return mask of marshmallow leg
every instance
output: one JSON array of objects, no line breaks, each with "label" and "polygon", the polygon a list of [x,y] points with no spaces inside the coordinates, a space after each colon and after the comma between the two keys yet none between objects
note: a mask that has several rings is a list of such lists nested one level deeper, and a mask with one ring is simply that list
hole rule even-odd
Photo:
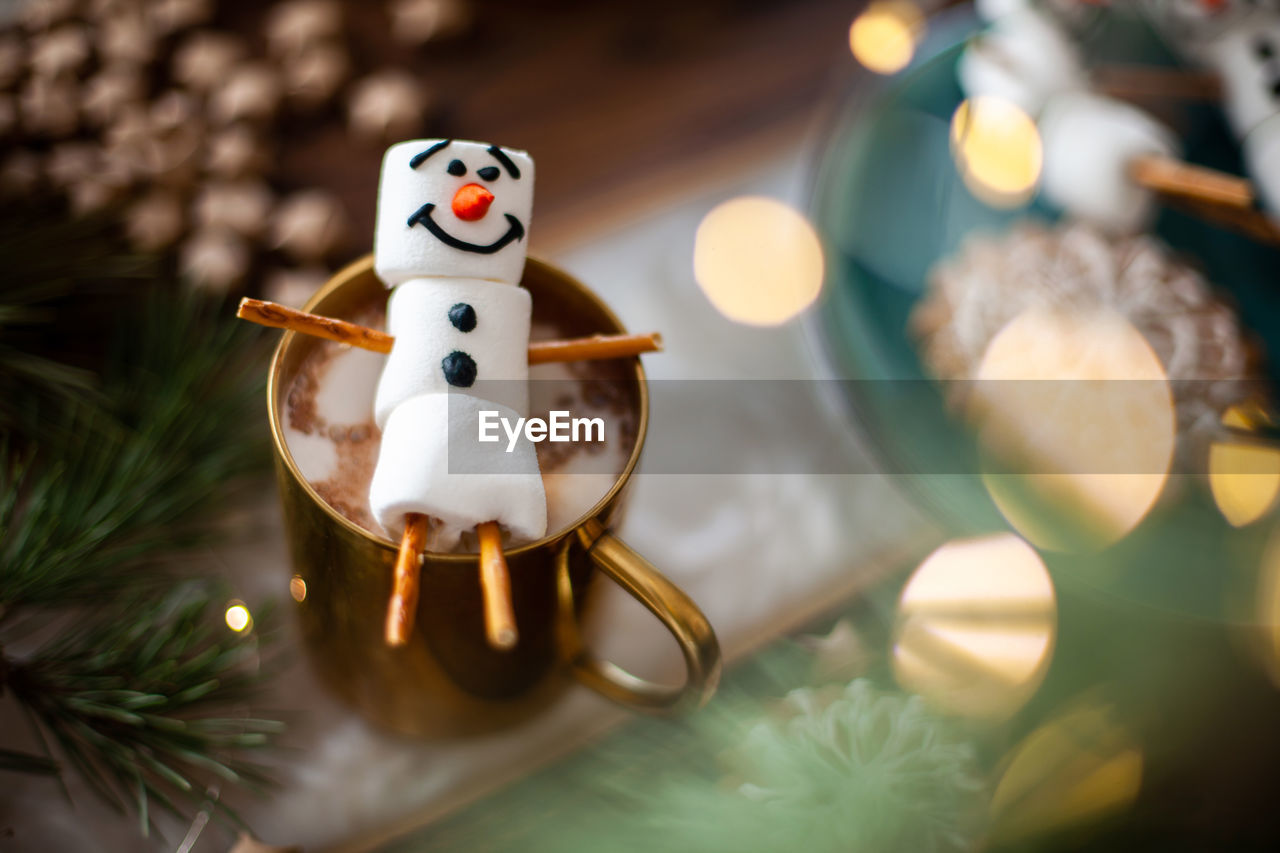
[{"label": "marshmallow leg", "polygon": [[1081,92],[1059,95],[1049,100],[1039,122],[1044,158],[1042,185],[1046,197],[1069,214],[1116,233],[1140,230],[1149,220],[1154,208],[1154,194],[1134,181],[1129,174],[1130,162],[1141,155],[1179,156],[1174,134],[1140,109],[1111,98]]},{"label": "marshmallow leg", "polygon": [[439,522],[439,547],[453,547],[462,533],[472,530],[479,524],[493,520],[508,529],[516,542],[536,540],[546,533],[546,499],[534,445],[521,439],[509,453],[505,434],[496,442],[477,442],[480,412],[490,410],[514,425],[519,415],[510,408],[462,394],[425,394],[405,400],[390,413],[383,429],[381,449],[370,488],[370,504],[375,518],[392,536],[400,536],[406,513],[424,513]]}]

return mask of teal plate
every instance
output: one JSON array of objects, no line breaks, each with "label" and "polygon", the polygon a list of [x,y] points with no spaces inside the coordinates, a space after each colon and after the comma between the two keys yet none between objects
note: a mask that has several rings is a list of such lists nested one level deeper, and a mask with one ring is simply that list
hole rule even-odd
[{"label": "teal plate", "polygon": [[[949,121],[963,97],[955,76],[956,61],[978,21],[962,8],[930,19],[930,32],[911,67],[893,78],[858,77],[843,98],[819,159],[812,204],[815,221],[827,250],[828,276],[814,326],[819,343],[834,376],[854,381],[843,383],[849,416],[885,470],[906,490],[912,501],[959,536],[1009,529],[980,480],[976,472],[976,449],[969,435],[947,415],[941,396],[925,374],[906,324],[932,265],[953,253],[967,235],[978,231],[999,232],[1027,216],[1053,221],[1057,214],[1039,201],[1015,211],[993,209],[969,194],[953,164],[949,148]],[[1151,579],[1131,563],[1173,548],[1177,559],[1220,560],[1230,531],[1197,483],[1174,507],[1163,503],[1130,537],[1072,570],[1112,592],[1179,609],[1202,610],[1207,589],[1200,572],[1178,572],[1188,583],[1168,584],[1153,592]],[[1190,258],[1237,303],[1246,327],[1263,343],[1272,379],[1280,375],[1280,252],[1167,208],[1161,211],[1153,229],[1165,242]],[[1237,148],[1215,107],[1186,108],[1188,132],[1182,138],[1190,161],[1237,173],[1241,171]],[[1122,51],[1127,60],[1169,61],[1149,32],[1127,27],[1094,28],[1084,46],[1094,59]],[[1119,561],[1131,566],[1117,575],[1110,567]]]}]

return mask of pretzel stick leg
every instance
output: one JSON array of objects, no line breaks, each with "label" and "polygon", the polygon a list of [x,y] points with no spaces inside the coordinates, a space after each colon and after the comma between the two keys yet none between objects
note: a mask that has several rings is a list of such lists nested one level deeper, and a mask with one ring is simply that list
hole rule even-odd
[{"label": "pretzel stick leg", "polygon": [[502,652],[515,647],[518,637],[512,602],[509,571],[502,550],[500,529],[497,522],[485,522],[476,527],[480,552],[480,578],[483,600],[486,637],[490,646]]},{"label": "pretzel stick leg", "polygon": [[403,646],[411,635],[419,596],[420,562],[425,545],[428,528],[428,516],[417,513],[408,513],[405,519],[405,526],[394,569],[392,594],[389,601],[385,629],[385,642],[392,647]]}]

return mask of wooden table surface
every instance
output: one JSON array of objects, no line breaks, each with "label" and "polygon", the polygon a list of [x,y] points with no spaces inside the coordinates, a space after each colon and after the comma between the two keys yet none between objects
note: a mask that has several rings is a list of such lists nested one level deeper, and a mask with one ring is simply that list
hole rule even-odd
[{"label": "wooden table surface", "polygon": [[[456,40],[411,49],[390,40],[384,4],[348,5],[345,17],[357,64],[402,66],[418,76],[435,104],[422,134],[490,140],[532,152],[538,162],[537,220],[530,236],[536,251],[573,241],[573,234],[625,211],[679,195],[683,184],[742,167],[743,159],[764,156],[783,138],[793,141],[850,61],[846,39],[850,20],[863,3],[828,0],[624,0],[620,2],[487,0],[473,3],[478,18],[470,33]],[[320,185],[336,191],[347,205],[355,235],[372,234],[379,144],[354,142],[332,114],[289,129],[278,153],[283,181],[300,187]],[[250,29],[261,9],[245,8],[237,28]]]}]

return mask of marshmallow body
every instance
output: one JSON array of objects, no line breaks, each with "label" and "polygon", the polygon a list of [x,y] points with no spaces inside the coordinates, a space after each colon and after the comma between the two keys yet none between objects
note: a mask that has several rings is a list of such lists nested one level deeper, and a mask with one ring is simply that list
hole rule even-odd
[{"label": "marshmallow body", "polygon": [[1055,22],[1031,9],[1021,9],[1000,17],[978,38],[967,47],[959,61],[956,72],[967,97],[990,95],[1010,101],[1033,117],[1040,113],[1048,99],[1058,93],[1084,88],[1086,78],[1078,51],[1071,39]]},{"label": "marshmallow body", "polygon": [[1083,92],[1059,95],[1048,102],[1039,123],[1044,153],[1042,187],[1048,199],[1074,216],[1115,232],[1129,232],[1142,228],[1150,218],[1154,203],[1152,193],[1132,180],[1128,173],[1129,165],[1136,156],[1152,154],[1176,157],[1179,153],[1175,135],[1146,113],[1122,101]]},{"label": "marshmallow body", "polygon": [[1242,139],[1264,121],[1280,113],[1280,17],[1273,14],[1257,14],[1224,32],[1203,47],[1203,55],[1206,63],[1222,80],[1224,110],[1237,136]]},{"label": "marshmallow body", "polygon": [[[423,138],[390,146],[383,158],[377,206],[374,253],[376,273],[388,287],[423,276],[484,279],[515,284],[520,281],[525,259],[529,218],[532,210],[534,163],[526,153],[477,142]],[[488,199],[478,205],[477,197]]]},{"label": "marshmallow body", "polygon": [[1243,148],[1246,166],[1256,185],[1267,208],[1274,213],[1280,210],[1280,113],[1277,113],[1252,130],[1244,139]]},{"label": "marshmallow body", "polygon": [[440,524],[434,531],[435,547],[445,549],[455,546],[461,534],[486,521],[496,521],[507,529],[516,543],[540,538],[546,533],[547,515],[545,492],[533,443],[521,439],[510,452],[505,434],[496,442],[478,442],[478,427],[481,411],[497,412],[494,418],[506,418],[512,425],[520,415],[509,408],[462,393],[428,393],[403,400],[390,414],[383,429],[381,449],[370,488],[370,503],[375,519],[395,538],[403,531],[405,513],[425,513]]},{"label": "marshmallow body", "polygon": [[403,401],[421,394],[464,391],[480,380],[486,397],[522,415],[528,414],[528,345],[531,315],[530,292],[516,285],[471,279],[425,278],[410,280],[394,288],[387,307],[387,329],[396,339],[379,381],[375,403],[375,421],[382,429],[394,409]]}]

